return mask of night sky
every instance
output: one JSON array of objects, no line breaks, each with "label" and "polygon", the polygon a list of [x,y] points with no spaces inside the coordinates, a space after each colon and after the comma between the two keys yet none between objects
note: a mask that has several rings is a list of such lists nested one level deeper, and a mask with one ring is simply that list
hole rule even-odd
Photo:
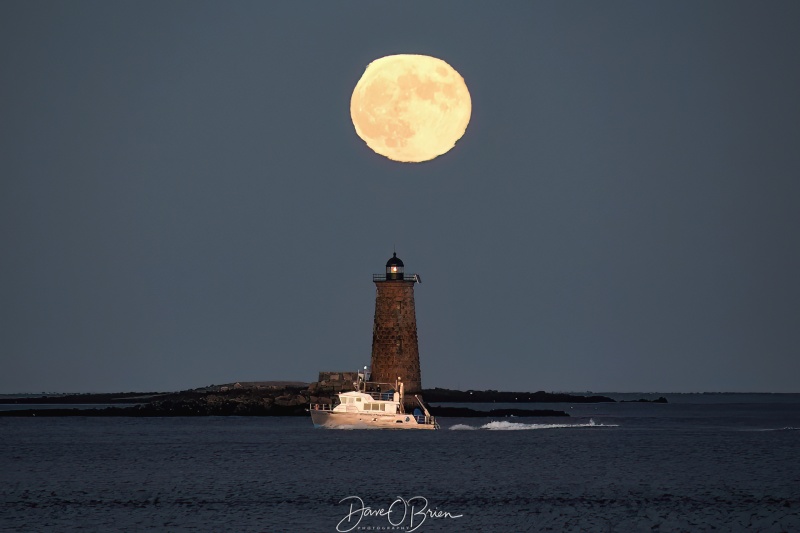
[{"label": "night sky", "polygon": [[[372,280],[394,251],[424,281],[415,290],[423,386],[534,391],[737,391],[800,392],[800,2],[555,2],[65,2],[4,0],[0,13],[0,392],[174,390],[235,381],[278,380],[314,381],[320,370],[353,370],[369,362],[375,290]],[[451,152],[430,162],[404,165],[375,154],[356,136],[349,114],[350,93],[369,62],[398,52],[439,56],[460,72],[469,87],[474,110],[466,133]]]}]

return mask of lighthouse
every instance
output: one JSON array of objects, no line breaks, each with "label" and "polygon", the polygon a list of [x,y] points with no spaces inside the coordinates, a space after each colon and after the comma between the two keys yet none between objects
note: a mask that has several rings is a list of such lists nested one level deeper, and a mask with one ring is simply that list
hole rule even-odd
[{"label": "lighthouse", "polygon": [[421,378],[414,296],[414,286],[419,280],[419,276],[415,274],[405,275],[404,264],[395,254],[387,261],[385,274],[373,274],[373,281],[376,286],[376,294],[371,363],[371,381],[393,384],[399,378],[403,383],[406,394],[421,392]]}]

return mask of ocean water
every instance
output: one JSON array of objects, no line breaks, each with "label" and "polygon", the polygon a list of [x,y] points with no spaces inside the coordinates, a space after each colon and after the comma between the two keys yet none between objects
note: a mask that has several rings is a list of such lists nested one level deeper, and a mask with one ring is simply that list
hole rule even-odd
[{"label": "ocean water", "polygon": [[[330,430],[314,429],[309,419],[229,417],[179,418],[0,418],[0,531],[491,531],[662,531],[800,531],[800,395],[681,395],[680,400],[669,395],[670,404],[514,404],[518,407],[565,409],[571,418],[442,419],[443,431]],[[475,408],[503,407],[473,404]]]}]

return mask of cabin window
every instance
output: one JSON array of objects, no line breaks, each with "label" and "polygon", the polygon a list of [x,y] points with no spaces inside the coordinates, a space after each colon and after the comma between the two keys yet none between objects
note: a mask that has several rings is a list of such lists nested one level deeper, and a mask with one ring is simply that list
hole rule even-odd
[{"label": "cabin window", "polygon": [[359,397],[357,398],[356,399],[357,402],[361,402],[363,400]]}]

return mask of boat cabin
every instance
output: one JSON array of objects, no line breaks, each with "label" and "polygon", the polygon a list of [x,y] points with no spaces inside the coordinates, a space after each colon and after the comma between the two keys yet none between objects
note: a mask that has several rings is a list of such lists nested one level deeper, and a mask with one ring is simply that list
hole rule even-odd
[{"label": "boat cabin", "polygon": [[351,412],[360,411],[393,414],[401,413],[399,398],[399,394],[394,392],[390,393],[368,393],[354,392],[339,393],[340,404],[334,407],[334,411],[342,411]]}]

